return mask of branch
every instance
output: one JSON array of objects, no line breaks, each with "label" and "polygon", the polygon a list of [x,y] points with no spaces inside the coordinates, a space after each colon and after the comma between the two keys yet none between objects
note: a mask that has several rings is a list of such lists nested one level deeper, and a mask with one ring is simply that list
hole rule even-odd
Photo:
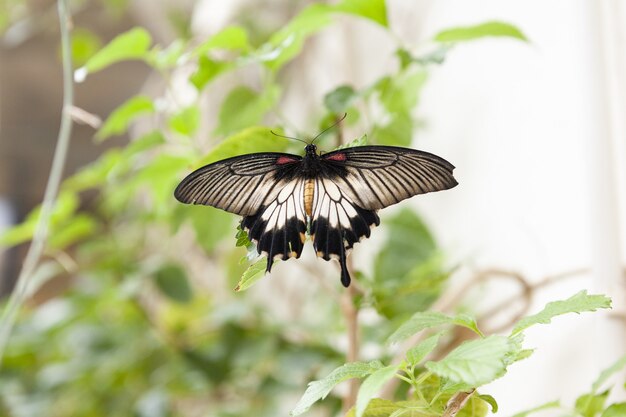
[{"label": "branch", "polygon": [[17,313],[24,302],[30,290],[30,281],[40,261],[47,239],[52,211],[55,204],[69,147],[72,124],[70,110],[73,105],[72,65],[70,51],[70,31],[71,22],[68,14],[66,0],[57,0],[60,27],[63,73],[63,109],[61,117],[61,123],[49,178],[46,187],[40,215],[37,222],[33,239],[27,254],[15,287],[3,312],[0,321],[0,367],[1,367],[5,349],[16,320]]},{"label": "branch", "polygon": [[475,391],[473,388],[470,392],[458,392],[449,400],[443,413],[441,417],[453,417],[457,415],[465,405]]}]

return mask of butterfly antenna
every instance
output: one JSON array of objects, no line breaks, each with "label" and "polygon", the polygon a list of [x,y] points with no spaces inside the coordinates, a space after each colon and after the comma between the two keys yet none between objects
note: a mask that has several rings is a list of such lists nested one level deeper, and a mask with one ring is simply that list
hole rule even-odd
[{"label": "butterfly antenna", "polygon": [[280,134],[277,133],[271,130],[269,131],[274,135],[278,137],[287,138],[285,139],[290,139],[302,142],[306,144],[308,144],[307,142],[301,139],[293,137],[287,136]]},{"label": "butterfly antenna", "polygon": [[318,134],[311,142],[312,145],[321,135],[322,135],[331,129],[335,127],[341,123],[347,116],[347,113],[343,113],[345,114],[338,120],[330,126],[325,129]]}]

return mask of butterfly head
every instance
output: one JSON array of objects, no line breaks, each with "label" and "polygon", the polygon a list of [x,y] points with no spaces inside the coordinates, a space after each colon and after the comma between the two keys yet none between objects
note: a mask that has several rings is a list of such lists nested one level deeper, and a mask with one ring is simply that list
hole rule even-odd
[{"label": "butterfly head", "polygon": [[314,156],[318,153],[316,153],[317,148],[316,145],[312,144],[307,144],[307,146],[305,148],[305,152],[307,156]]}]

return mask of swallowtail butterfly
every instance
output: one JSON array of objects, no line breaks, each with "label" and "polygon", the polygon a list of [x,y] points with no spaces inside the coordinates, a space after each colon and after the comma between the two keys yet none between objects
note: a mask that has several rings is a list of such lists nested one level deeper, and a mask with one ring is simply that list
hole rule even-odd
[{"label": "swallowtail butterfly", "polygon": [[426,152],[401,147],[383,146],[359,146],[332,151],[321,155],[317,153],[315,144],[307,144],[304,157],[285,153],[255,153],[233,157],[204,166],[189,174],[176,188],[174,197],[182,203],[208,205],[242,216],[241,226],[256,245],[258,253],[267,256],[267,273],[276,259],[300,258],[307,233],[311,239],[317,255],[325,260],[337,259],[341,267],[341,283],[347,288],[351,280],[346,264],[346,257],[357,241],[370,237],[370,229],[379,224],[378,210],[397,203],[415,195],[448,189],[458,185],[452,174],[454,166],[440,157]]}]

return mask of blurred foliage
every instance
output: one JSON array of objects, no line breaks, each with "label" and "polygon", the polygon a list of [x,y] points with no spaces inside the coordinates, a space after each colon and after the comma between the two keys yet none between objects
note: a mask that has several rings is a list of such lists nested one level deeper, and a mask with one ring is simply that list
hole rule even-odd
[{"label": "blurred foliage", "polygon": [[[39,286],[52,279],[65,283],[63,293],[23,310],[7,349],[0,375],[0,414],[14,417],[60,416],[270,416],[302,413],[319,400],[331,396],[317,406],[323,415],[337,415],[341,403],[332,390],[337,383],[352,378],[364,378],[352,416],[439,415],[457,390],[475,388],[503,375],[510,364],[532,353],[521,348],[523,330],[532,325],[547,322],[555,315],[608,307],[608,299],[581,293],[521,322],[514,335],[482,335],[473,317],[424,313],[442,293],[450,271],[433,235],[417,213],[406,208],[383,218],[382,227],[387,236],[370,269],[355,265],[361,292],[354,306],[376,312],[375,324],[361,324],[362,344],[377,347],[378,361],[344,364],[344,353],[339,343],[345,332],[336,295],[343,290],[336,279],[329,293],[299,294],[290,308],[303,310],[304,321],[272,312],[278,300],[261,300],[250,287],[264,277],[264,260],[250,259],[254,249],[243,232],[235,228],[236,216],[212,208],[180,205],[171,195],[184,173],[207,163],[244,153],[267,151],[298,151],[301,145],[273,135],[291,129],[279,110],[285,86],[282,68],[297,59],[308,39],[335,22],[338,14],[369,21],[372,29],[391,33],[384,0],[342,0],[332,4],[312,3],[271,30],[253,26],[244,18],[207,39],[193,39],[189,16],[174,8],[167,13],[180,37],[169,45],[157,45],[145,28],[134,28],[119,35],[105,45],[86,28],[75,29],[72,49],[78,82],[121,61],[140,60],[168,85],[162,95],[130,97],[108,116],[94,138],[98,142],[127,133],[138,120],[142,124],[126,146],[115,147],[65,180],[53,214],[45,261],[38,270]],[[409,146],[420,123],[416,116],[421,91],[434,67],[442,63],[456,43],[495,35],[525,41],[518,28],[499,21],[480,25],[446,30],[434,36],[425,54],[417,54],[398,41],[394,67],[368,86],[338,85],[326,93],[311,121],[324,129],[348,113],[345,124],[364,126],[364,135],[347,143],[337,144],[337,129],[326,132],[319,139],[327,148],[371,144]],[[232,86],[217,109],[217,124],[207,139],[200,102],[214,83],[245,68],[259,78]],[[477,339],[462,344],[439,361],[425,361],[446,332],[458,325],[475,331]],[[416,333],[442,327],[447,330],[432,335],[406,352],[406,361],[387,364],[392,354],[383,341],[398,342]],[[40,209],[35,209],[24,222],[0,236],[0,246],[7,248],[31,241]],[[171,78],[184,67],[188,83],[198,96],[184,104],[173,103]],[[26,16],[22,1],[1,0],[0,32]],[[459,417],[481,417],[498,405],[491,396],[475,394]],[[404,382],[391,401],[373,398],[378,389],[396,376]],[[598,409],[598,392],[582,400],[580,407]],[[124,0],[103,2],[113,11],[124,9]],[[296,402],[308,380],[329,375],[310,384],[297,406]],[[302,269],[300,275],[311,278],[316,274]]]}]

